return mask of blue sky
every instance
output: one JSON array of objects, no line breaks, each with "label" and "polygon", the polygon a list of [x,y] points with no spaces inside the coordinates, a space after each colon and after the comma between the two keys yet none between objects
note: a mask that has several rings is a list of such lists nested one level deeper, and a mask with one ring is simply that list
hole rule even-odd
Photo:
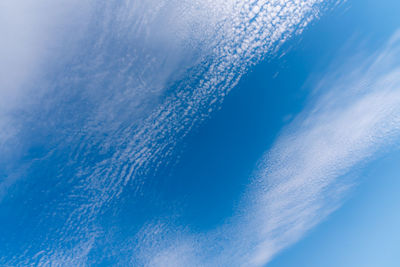
[{"label": "blue sky", "polygon": [[397,1],[317,1],[313,0],[239,1],[133,1],[101,3],[73,1],[56,4],[44,0],[22,4],[4,1],[1,15],[6,23],[0,29],[7,41],[2,44],[0,111],[0,265],[119,266],[397,266],[400,234],[396,227],[400,219],[396,212],[400,201],[398,197],[398,143],[400,131],[400,37]]}]

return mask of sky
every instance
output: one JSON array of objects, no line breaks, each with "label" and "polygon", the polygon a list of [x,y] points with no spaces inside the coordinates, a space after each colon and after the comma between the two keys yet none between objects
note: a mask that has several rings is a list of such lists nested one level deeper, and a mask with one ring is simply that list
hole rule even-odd
[{"label": "sky", "polygon": [[18,2],[5,0],[0,5],[0,33],[6,40],[0,44],[0,254],[0,265],[15,266],[397,266],[399,262],[399,200],[400,80],[400,19],[397,14],[400,4],[393,0],[376,1],[368,0],[327,1],[319,0],[140,1],[132,0],[101,3],[92,0],[55,2],[46,0]]}]

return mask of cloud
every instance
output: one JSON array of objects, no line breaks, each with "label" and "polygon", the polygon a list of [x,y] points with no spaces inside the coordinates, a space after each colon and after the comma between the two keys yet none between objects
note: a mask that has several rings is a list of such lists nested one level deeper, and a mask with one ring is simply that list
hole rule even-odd
[{"label": "cloud", "polygon": [[[69,44],[68,49],[72,50],[74,43],[85,26],[85,18],[91,17],[86,4],[80,4],[80,9],[75,9],[79,1],[61,1],[56,4],[53,1],[43,0],[36,1],[28,0],[22,3],[9,0],[5,0],[0,3],[1,13],[1,19],[0,34],[4,37],[4,41],[0,45],[0,55],[2,59],[0,66],[0,85],[1,89],[0,94],[0,107],[2,112],[6,109],[14,108],[24,102],[20,100],[25,94],[29,94],[29,97],[35,97],[35,94],[40,94],[38,87],[30,83],[39,82],[39,77],[44,75],[43,70],[50,65],[52,61],[62,59],[59,54],[61,49],[65,48],[65,43]],[[72,31],[74,32],[74,38],[68,34]],[[70,51],[63,51],[65,56]]]}]

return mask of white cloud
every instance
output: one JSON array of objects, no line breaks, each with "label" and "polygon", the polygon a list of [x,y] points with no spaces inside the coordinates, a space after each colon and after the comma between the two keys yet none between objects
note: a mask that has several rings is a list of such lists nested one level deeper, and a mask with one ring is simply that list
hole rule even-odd
[{"label": "white cloud", "polygon": [[[0,103],[1,111],[7,108],[12,108],[16,105],[24,104],[27,99],[17,100],[25,94],[29,93],[29,97],[33,97],[39,92],[31,92],[38,88],[30,83],[39,81],[39,76],[43,76],[44,68],[49,65],[51,61],[62,59],[60,53],[65,54],[70,51],[60,51],[67,42],[70,46],[67,48],[72,50],[72,46],[85,26],[85,18],[90,16],[87,6],[83,2],[77,9],[78,1],[59,1],[55,4],[54,1],[44,0],[35,1],[29,0],[23,2],[8,0],[0,2],[0,17],[1,21],[0,28],[0,33],[3,39],[0,45],[0,56],[2,59],[0,65],[0,97]],[[73,36],[69,35],[73,31]]]}]

